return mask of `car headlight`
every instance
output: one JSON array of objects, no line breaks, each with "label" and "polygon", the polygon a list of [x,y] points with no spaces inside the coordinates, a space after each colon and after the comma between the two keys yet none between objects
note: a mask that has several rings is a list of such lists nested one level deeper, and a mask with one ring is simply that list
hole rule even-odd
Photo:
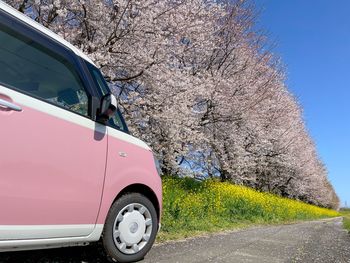
[{"label": "car headlight", "polygon": [[153,156],[156,168],[159,176],[161,176],[162,172],[160,166],[160,162],[159,161],[153,153]]}]

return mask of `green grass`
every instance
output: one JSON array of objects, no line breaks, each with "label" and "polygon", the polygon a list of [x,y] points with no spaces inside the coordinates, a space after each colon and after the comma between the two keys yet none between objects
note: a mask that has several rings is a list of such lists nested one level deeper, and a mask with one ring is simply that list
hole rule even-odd
[{"label": "green grass", "polygon": [[304,220],[309,220],[339,216],[339,212],[310,205],[297,201],[280,197],[266,193],[262,193],[246,187],[210,180],[201,182],[188,178],[183,178],[163,177],[163,203],[162,226],[161,230],[158,236],[158,242],[175,239],[183,238],[208,233],[234,229],[256,224],[274,224],[287,223]]},{"label": "green grass", "polygon": [[343,225],[345,229],[347,229],[350,233],[350,209],[342,209],[341,212],[341,216],[343,216]]}]

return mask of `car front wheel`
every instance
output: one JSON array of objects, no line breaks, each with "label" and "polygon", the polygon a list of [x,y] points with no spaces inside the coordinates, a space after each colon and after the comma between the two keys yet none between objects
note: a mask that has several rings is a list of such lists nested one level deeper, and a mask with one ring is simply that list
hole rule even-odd
[{"label": "car front wheel", "polygon": [[118,262],[134,262],[143,259],[151,247],[154,242],[158,228],[157,214],[153,204],[148,198],[141,194],[137,193],[128,193],[119,198],[112,206],[107,217],[106,223],[104,228],[102,240],[105,250],[111,259]]}]

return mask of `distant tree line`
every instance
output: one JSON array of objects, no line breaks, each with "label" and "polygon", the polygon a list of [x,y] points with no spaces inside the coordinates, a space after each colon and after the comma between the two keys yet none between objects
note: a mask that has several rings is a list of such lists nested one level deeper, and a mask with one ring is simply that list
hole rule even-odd
[{"label": "distant tree line", "polygon": [[117,96],[133,134],[149,143],[160,160],[163,173],[168,175],[189,176],[200,178],[213,177],[311,203],[325,207],[338,208],[339,200],[327,176],[327,170],[317,154],[315,145],[305,126],[300,105],[286,87],[284,70],[279,60],[270,50],[267,37],[255,28],[256,14],[254,5],[248,0],[217,1],[213,0],[40,0],[5,0],[11,5],[62,36],[89,55],[102,70]]}]

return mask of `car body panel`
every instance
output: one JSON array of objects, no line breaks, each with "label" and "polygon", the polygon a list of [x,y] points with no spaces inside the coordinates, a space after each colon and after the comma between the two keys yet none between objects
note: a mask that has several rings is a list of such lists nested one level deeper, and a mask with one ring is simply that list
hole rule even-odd
[{"label": "car body panel", "polygon": [[[78,236],[88,235],[92,232],[98,214],[102,193],[107,151],[107,135],[74,123],[74,119],[86,119],[86,123],[94,127],[96,124],[86,118],[12,90],[0,86],[0,94],[5,94],[10,97],[13,102],[23,108],[21,112],[9,111],[5,109],[0,109],[1,134],[0,139],[1,148],[6,150],[0,152],[0,165],[1,169],[0,184],[0,205],[1,209],[0,226],[17,225],[63,225],[86,224],[91,226],[82,228]],[[64,232],[60,233],[56,231],[56,235],[49,237],[60,237],[65,236]],[[66,121],[53,115],[64,116],[72,121]],[[39,233],[31,238],[41,238]],[[26,105],[25,101],[29,101],[31,106]],[[46,112],[40,111],[44,107]],[[0,231],[0,239],[3,238]]]},{"label": "car body panel", "polygon": [[108,139],[108,154],[105,183],[99,216],[97,222],[101,224],[104,222],[110,207],[117,196],[116,193],[120,193],[122,190],[131,185],[138,184],[144,185],[150,188],[157,197],[158,201],[158,205],[161,210],[162,202],[162,196],[161,179],[156,169],[152,153],[149,147],[139,147],[144,144],[140,140],[138,145],[134,143],[130,144],[127,140],[120,140],[121,135],[126,137],[135,138],[122,132],[109,127],[107,127],[109,136]]}]

